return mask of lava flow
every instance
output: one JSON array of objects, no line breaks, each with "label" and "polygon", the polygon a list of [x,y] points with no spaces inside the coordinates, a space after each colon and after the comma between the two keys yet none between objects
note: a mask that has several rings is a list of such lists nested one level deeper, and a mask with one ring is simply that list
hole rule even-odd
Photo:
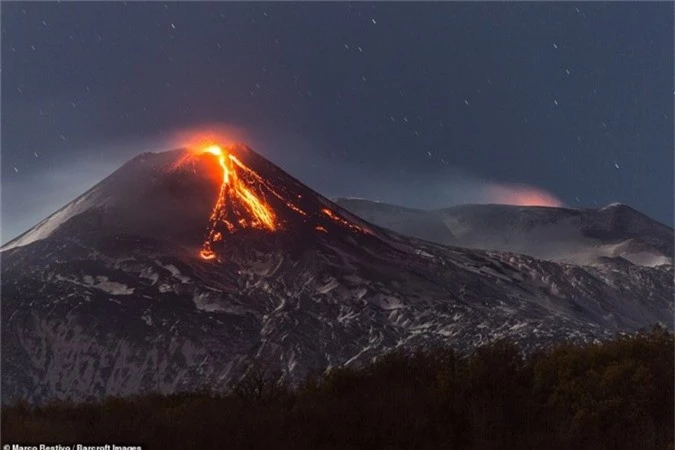
[{"label": "lava flow", "polygon": [[244,183],[237,171],[242,170],[244,175],[256,181],[261,181],[260,177],[253,171],[247,167],[233,155],[225,151],[217,145],[212,145],[200,151],[199,154],[210,154],[216,157],[223,172],[223,177],[218,197],[209,220],[209,232],[203,244],[200,254],[203,259],[213,259],[217,256],[213,248],[214,243],[222,240],[222,234],[218,229],[223,226],[228,233],[244,228],[258,228],[276,232],[278,227],[276,215],[272,208],[264,201],[262,194],[258,195]]},{"label": "lava flow", "polygon": [[[351,223],[335,214],[334,212],[326,208],[322,208],[321,212],[335,222],[354,231],[370,234],[370,230],[363,228]],[[317,227],[317,230],[320,231],[327,232],[324,227]]]},{"label": "lava flow", "polygon": [[[272,232],[285,228],[293,214],[297,214],[302,223],[311,224],[316,232],[329,233],[329,223],[337,224],[352,231],[368,234],[372,234],[370,230],[354,224],[327,208],[318,209],[313,213],[302,209],[288,198],[303,197],[284,186],[274,184],[274,180],[267,179],[247,165],[233,153],[234,147],[221,147],[217,145],[201,145],[199,150],[188,155],[182,160],[178,162],[178,166],[185,164],[193,156],[212,156],[217,159],[222,175],[218,197],[210,215],[207,235],[204,241],[199,255],[203,258],[209,260],[217,258],[215,244],[223,240],[225,235],[246,228],[255,228]],[[272,202],[268,202],[265,196]]]}]

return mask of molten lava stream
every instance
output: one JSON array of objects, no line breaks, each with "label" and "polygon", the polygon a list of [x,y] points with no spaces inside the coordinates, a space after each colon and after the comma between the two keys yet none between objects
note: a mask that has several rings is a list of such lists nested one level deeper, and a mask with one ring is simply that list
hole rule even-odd
[{"label": "molten lava stream", "polygon": [[[238,159],[222,150],[220,146],[212,145],[201,151],[200,154],[210,154],[216,156],[223,171],[223,177],[217,200],[209,220],[209,232],[203,244],[200,256],[208,260],[216,258],[216,254],[212,247],[214,243],[223,239],[222,233],[218,231],[219,225],[223,225],[229,233],[244,228],[260,228],[272,231],[277,231],[276,215],[273,210],[240,179],[237,172],[238,167],[247,173],[253,175],[254,180],[260,184],[265,185],[260,176],[242,163]],[[228,217],[229,213],[233,213],[235,217]],[[247,221],[246,215],[251,218]]]}]

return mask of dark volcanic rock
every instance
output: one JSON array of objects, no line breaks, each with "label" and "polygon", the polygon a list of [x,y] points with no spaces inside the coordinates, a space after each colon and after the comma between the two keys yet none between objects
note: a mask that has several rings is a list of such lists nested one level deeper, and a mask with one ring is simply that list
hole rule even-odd
[{"label": "dark volcanic rock", "polygon": [[311,370],[362,363],[392,348],[449,345],[465,350],[498,337],[510,337],[529,349],[564,339],[582,340],[601,339],[661,322],[671,327],[673,288],[673,265],[646,267],[608,259],[602,265],[578,266],[534,259],[524,255],[447,247],[405,237],[366,222],[320,196],[247,148],[237,147],[234,153],[268,183],[258,191],[278,216],[279,229],[274,232],[249,227],[228,234],[213,247],[218,257],[207,261],[198,255],[219,190],[219,180],[211,160],[178,165],[187,154],[183,151],[141,155],[58,212],[4,247],[2,254],[2,390],[4,403],[23,398],[36,403],[55,397],[69,397],[78,400],[156,391],[168,393],[203,388],[225,389],[231,379],[240,375],[248,360],[259,360],[281,370],[287,379],[299,380]]}]

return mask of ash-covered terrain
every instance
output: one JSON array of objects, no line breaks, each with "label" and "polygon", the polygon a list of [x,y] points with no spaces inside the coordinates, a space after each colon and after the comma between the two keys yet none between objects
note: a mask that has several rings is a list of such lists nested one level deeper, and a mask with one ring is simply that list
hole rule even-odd
[{"label": "ash-covered terrain", "polygon": [[401,207],[362,199],[338,198],[336,203],[370,222],[406,235],[438,243],[476,249],[492,250],[525,254],[541,259],[580,265],[603,263],[609,258],[622,259],[633,264],[647,266],[672,265],[674,245],[673,229],[653,220],[626,205],[615,203],[599,209],[584,209],[486,204],[462,205],[444,209],[427,211]]},{"label": "ash-covered terrain", "polygon": [[[496,338],[510,337],[528,350],[556,341],[601,339],[660,323],[672,328],[673,300],[673,258],[646,264],[610,253],[588,265],[560,262],[566,258],[534,257],[517,253],[461,248],[462,234],[447,226],[454,213],[440,213],[425,242],[369,223],[387,224],[366,213],[367,222],[308,188],[245,146],[234,146],[218,154],[196,154],[186,150],[138,155],[104,181],[2,248],[2,399],[6,404],[22,398],[37,403],[52,398],[93,399],[108,395],[128,395],[153,391],[166,393],[201,389],[225,389],[253,360],[280,371],[287,380],[298,381],[311,371],[321,372],[333,366],[360,364],[394,348],[447,345],[466,350]],[[638,226],[633,242],[654,239]],[[433,229],[451,229],[451,240],[433,235]],[[625,233],[612,228],[617,222],[607,223],[608,232]],[[555,247],[557,237],[552,233],[548,242]]]}]

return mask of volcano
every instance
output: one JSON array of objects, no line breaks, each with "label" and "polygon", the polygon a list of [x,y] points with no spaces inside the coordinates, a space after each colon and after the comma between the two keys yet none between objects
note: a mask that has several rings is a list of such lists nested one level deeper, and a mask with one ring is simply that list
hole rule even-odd
[{"label": "volcano", "polygon": [[212,146],[139,155],[81,196],[2,248],[2,307],[3,403],[23,399],[38,403],[52,398],[97,399],[107,395],[129,395],[150,392],[172,393],[205,388],[223,391],[254,360],[279,371],[291,383],[314,371],[366,362],[389,350],[450,345],[465,351],[496,338],[508,337],[529,350],[561,340],[596,340],[660,323],[672,327],[673,265],[641,266],[610,259],[603,264],[586,266],[539,259],[520,254],[446,246],[405,236],[367,222],[315,192],[244,145]]},{"label": "volcano", "polygon": [[[139,155],[92,189],[27,232],[3,246],[2,250],[7,250],[50,237],[66,237],[82,239],[106,238],[115,235],[131,235],[163,240],[193,248],[202,247],[198,253],[205,259],[216,258],[215,248],[225,235],[234,236],[245,230],[259,230],[258,237],[279,231],[288,237],[319,233],[339,232],[344,228],[364,234],[372,233],[364,222],[315,193],[245,146],[233,145],[227,148],[211,145],[201,149],[182,149],[156,154],[148,153]],[[340,213],[334,212],[331,208],[340,209]]]}]

